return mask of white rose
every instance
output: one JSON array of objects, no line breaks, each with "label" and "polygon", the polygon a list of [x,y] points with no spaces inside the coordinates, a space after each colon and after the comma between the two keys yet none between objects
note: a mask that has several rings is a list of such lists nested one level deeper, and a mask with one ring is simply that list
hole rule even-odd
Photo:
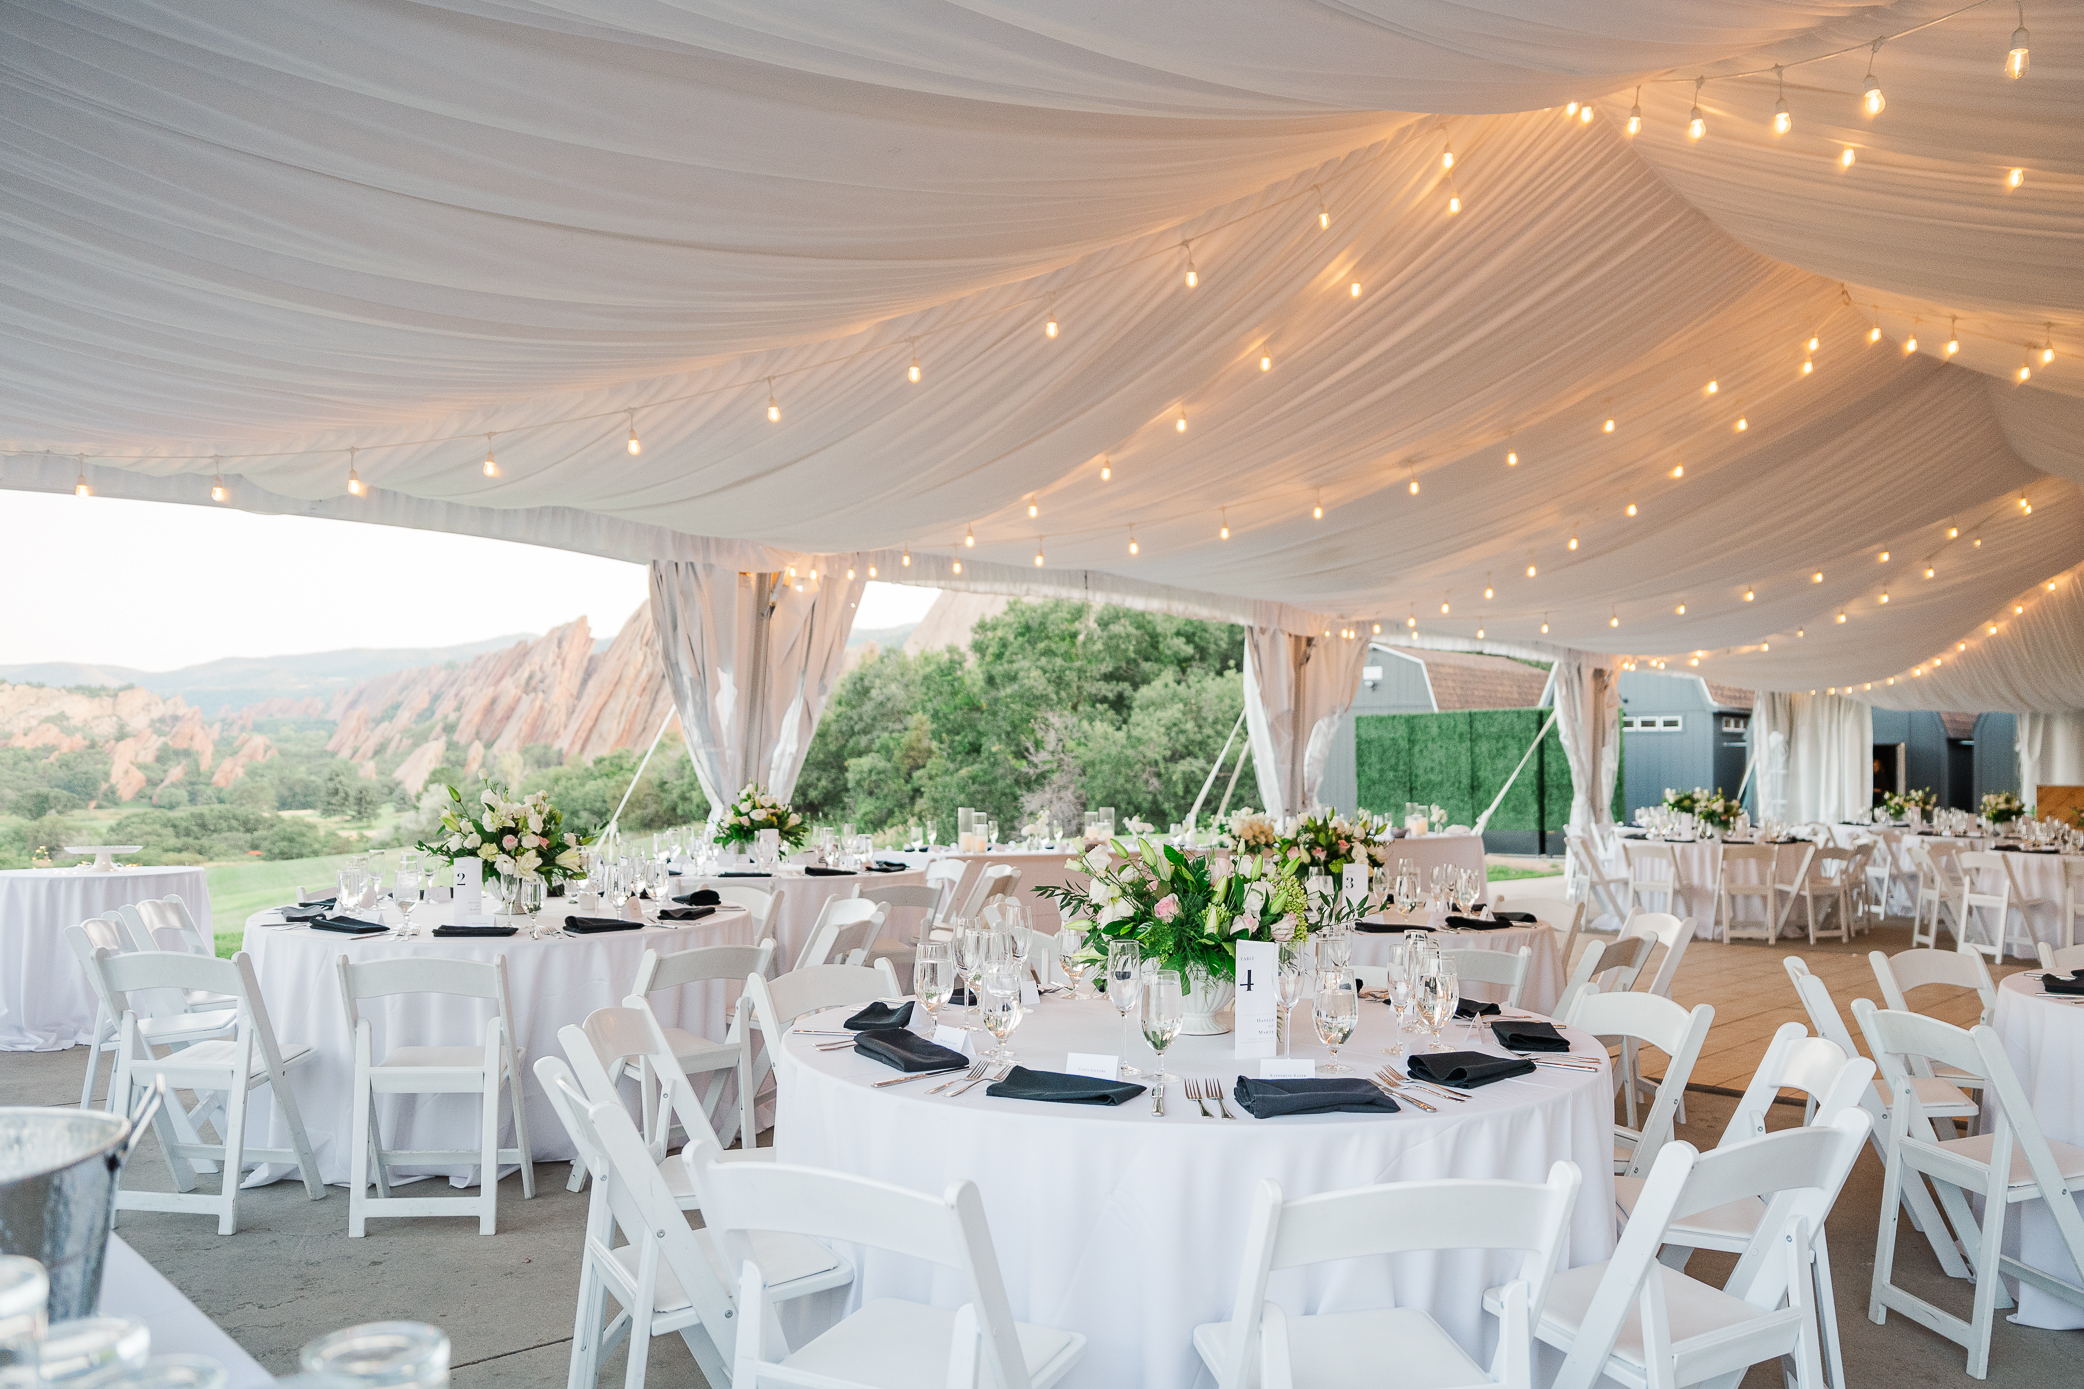
[{"label": "white rose", "polygon": [[487,843],[477,849],[477,856],[488,861],[494,859],[498,856],[498,851],[495,845]]}]

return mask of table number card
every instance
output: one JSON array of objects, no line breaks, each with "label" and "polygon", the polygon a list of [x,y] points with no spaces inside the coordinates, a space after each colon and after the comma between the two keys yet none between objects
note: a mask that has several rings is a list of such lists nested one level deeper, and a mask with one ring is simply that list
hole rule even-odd
[{"label": "table number card", "polygon": [[1342,870],[1342,894],[1349,902],[1364,903],[1369,892],[1369,866],[1365,863],[1349,863]]},{"label": "table number card", "polygon": [[1236,988],[1234,1010],[1235,1055],[1239,1058],[1271,1057],[1275,1054],[1277,1039],[1277,1006],[1279,986],[1279,944],[1272,942],[1239,941],[1236,948]]},{"label": "table number card", "polygon": [[453,907],[452,920],[457,926],[494,924],[484,911],[482,875],[483,861],[475,856],[453,860],[451,886]]}]

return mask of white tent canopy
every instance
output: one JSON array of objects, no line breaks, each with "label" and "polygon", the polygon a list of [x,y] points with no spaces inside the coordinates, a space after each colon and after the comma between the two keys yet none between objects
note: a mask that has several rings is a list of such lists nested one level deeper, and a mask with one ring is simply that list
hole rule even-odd
[{"label": "white tent canopy", "polygon": [[[30,0],[1,11],[0,485],[205,503],[221,474],[229,504],[488,534],[622,557],[774,572],[818,554],[892,578],[1112,598],[1311,636],[1396,625],[1456,638],[1690,662],[1735,685],[1822,691],[2051,712],[2084,707],[2075,616],[2052,645],[2019,639],[2041,602],[2075,604],[2084,502],[2084,12],[2030,5],[2031,72],[2004,79],[2012,6],[1786,0],[1651,0],[1568,8],[1533,0],[1170,0],[1078,11],[1049,3],[649,3],[645,0],[124,4]],[[1856,114],[1869,60],[1889,99],[1877,118]],[[1795,127],[1768,129],[1782,89]]]}]

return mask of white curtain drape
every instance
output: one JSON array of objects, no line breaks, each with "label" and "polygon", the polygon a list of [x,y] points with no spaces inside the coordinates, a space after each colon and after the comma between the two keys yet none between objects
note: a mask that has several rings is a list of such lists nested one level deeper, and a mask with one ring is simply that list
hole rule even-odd
[{"label": "white curtain drape", "polygon": [[1603,830],[1612,827],[1611,807],[1619,768],[1620,751],[1618,674],[1614,657],[1566,649],[1559,656],[1550,674],[1557,711],[1557,728],[1572,776],[1573,790],[1569,828],[1582,832]]},{"label": "white curtain drape", "polygon": [[865,579],[842,577],[850,571],[806,555],[790,570],[747,572],[688,562],[654,563],[651,567],[652,608],[663,660],[696,774],[713,808],[725,805],[748,783],[757,783],[784,800],[791,794],[824,704],[841,672],[846,642]]},{"label": "white curtain drape", "polygon": [[2020,798],[2025,805],[2034,806],[2038,787],[2043,784],[2064,785],[2084,784],[2084,710],[2055,714],[2023,713],[2018,716],[2016,742],[2020,773]]},{"label": "white curtain drape", "polygon": [[1872,709],[1866,704],[1843,696],[1761,692],[1754,722],[1754,736],[1765,740],[1761,746],[1759,816],[1781,820],[1839,822],[1871,804],[1873,741]]},{"label": "white curtain drape", "polygon": [[1246,635],[1243,681],[1246,722],[1261,799],[1268,814],[1276,817],[1303,812],[1316,803],[1334,736],[1356,693],[1368,653],[1367,641],[1341,636],[1304,636],[1277,629],[1248,627]]}]

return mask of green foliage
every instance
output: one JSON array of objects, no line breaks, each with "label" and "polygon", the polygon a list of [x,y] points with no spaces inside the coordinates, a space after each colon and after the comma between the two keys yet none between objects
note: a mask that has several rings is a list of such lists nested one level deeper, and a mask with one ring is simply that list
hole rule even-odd
[{"label": "green foliage", "polygon": [[[623,749],[599,756],[589,763],[546,767],[527,776],[518,789],[522,794],[543,790],[564,814],[566,829],[590,837],[599,834],[614,813],[643,755],[641,750]],[[620,827],[625,832],[642,833],[705,820],[709,809],[677,731],[671,729],[659,745],[621,816]],[[445,782],[439,769],[427,785],[454,784],[468,791],[479,783],[476,778],[449,777]]]},{"label": "green foliage", "polygon": [[[1401,820],[1407,800],[1440,805],[1451,823],[1472,825],[1511,774],[1547,717],[1547,710],[1528,709],[1358,716],[1355,721],[1358,798],[1361,808]],[[1551,727],[1487,826],[1500,831],[1560,830],[1568,823],[1573,783],[1557,730]],[[1621,814],[1621,779],[1617,776],[1613,813]]]},{"label": "green foliage", "polygon": [[978,808],[1010,827],[1042,813],[1072,822],[1085,805],[1106,805],[1161,825],[1182,818],[1240,709],[1241,628],[1071,601],[1017,602],[974,628],[967,652],[954,647],[913,657],[891,650],[865,661],[841,681],[823,716],[792,801],[809,822],[854,824],[868,830],[934,819],[946,837],[959,804]]}]

